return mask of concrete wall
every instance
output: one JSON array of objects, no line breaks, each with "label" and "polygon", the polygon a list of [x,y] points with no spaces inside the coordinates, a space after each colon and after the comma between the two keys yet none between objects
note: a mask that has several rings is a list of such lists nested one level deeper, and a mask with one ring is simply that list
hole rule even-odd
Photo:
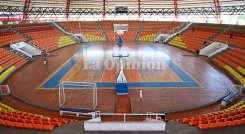
[{"label": "concrete wall", "polygon": [[218,53],[227,49],[228,47],[228,45],[223,43],[218,42],[214,42],[204,48],[200,50],[199,55],[202,55],[210,57]]},{"label": "concrete wall", "polygon": [[85,131],[165,131],[165,127],[166,125],[164,121],[159,121],[155,122],[153,121],[129,122],[131,121],[125,122],[101,122],[100,116],[99,118],[97,118],[90,120],[84,122],[84,127]]},{"label": "concrete wall", "polygon": [[18,43],[17,43],[10,45],[11,48],[24,54],[30,57],[38,55],[41,55],[41,50],[38,49],[24,42],[20,42]]}]

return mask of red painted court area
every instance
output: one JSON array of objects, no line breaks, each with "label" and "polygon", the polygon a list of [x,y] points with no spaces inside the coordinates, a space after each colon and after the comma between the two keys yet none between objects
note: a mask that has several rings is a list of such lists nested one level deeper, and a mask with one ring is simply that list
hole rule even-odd
[{"label": "red painted court area", "polygon": [[[104,69],[103,75],[102,76],[102,80],[100,81],[105,82],[115,82],[116,80],[118,72],[119,74],[120,69],[118,68],[116,69]],[[141,82],[141,79],[139,74],[138,69],[124,69],[124,73],[127,77],[127,81],[130,82]]]}]

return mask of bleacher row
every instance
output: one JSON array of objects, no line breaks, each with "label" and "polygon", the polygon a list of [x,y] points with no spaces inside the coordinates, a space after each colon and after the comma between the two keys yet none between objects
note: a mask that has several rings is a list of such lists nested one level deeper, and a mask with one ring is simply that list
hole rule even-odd
[{"label": "bleacher row", "polygon": [[13,51],[5,50],[7,49],[0,48],[0,84],[1,84],[5,81],[8,76],[9,76],[15,71],[26,63],[27,63],[28,60],[23,57],[20,55],[15,54]]},{"label": "bleacher row", "polygon": [[12,43],[17,42],[23,41],[26,39],[24,38],[20,35],[19,35],[16,33],[7,29],[0,29],[0,47],[8,45]]},{"label": "bleacher row", "polygon": [[[97,22],[60,22],[59,24],[63,27],[69,32],[74,33],[81,33],[85,35],[90,41],[106,41],[105,37],[102,35],[104,31],[109,41],[114,41],[117,39],[117,35],[113,30],[113,24],[128,24],[129,26],[128,32],[127,32],[122,36],[123,40],[132,41],[137,40],[137,32],[139,36],[138,41],[153,41],[159,33],[167,33],[171,32],[175,28],[180,27],[184,22],[155,22],[125,21],[101,21]],[[218,25],[214,25],[210,24],[211,28],[207,28],[209,25],[194,24],[193,28],[186,31],[180,36],[187,39],[187,41],[182,41],[186,44],[194,44],[195,40],[203,43],[198,43],[199,46],[195,48],[188,48],[192,45],[187,46],[186,49],[192,52],[198,50],[213,40],[209,39],[210,38],[217,34],[221,33],[222,29],[226,29],[225,25],[221,27]],[[244,32],[228,31],[223,34],[221,34],[214,39],[222,42],[226,42],[235,46],[240,47],[244,47]],[[234,35],[232,40],[229,38],[231,33]],[[206,28],[199,28],[198,26],[206,26]],[[171,45],[179,46],[177,44],[173,43]],[[189,43],[188,39],[194,41]],[[234,27],[237,28],[239,27]]]},{"label": "bleacher row", "polygon": [[174,27],[175,28],[176,28],[182,25],[184,23],[182,22],[146,22],[148,21],[144,22],[141,29],[139,39],[137,40],[142,41],[154,41],[154,40],[158,34],[163,33],[171,33]]},{"label": "bleacher row", "polygon": [[240,102],[226,109],[216,112],[205,114],[198,116],[187,118],[177,119],[177,121],[188,124],[191,126],[197,126],[201,129],[205,129],[222,127],[226,127],[240,125],[245,124],[245,102],[243,101]]},{"label": "bleacher row", "polygon": [[80,33],[87,37],[89,41],[104,41],[106,40],[104,36],[103,35],[103,31],[107,37],[109,41],[113,41],[117,40],[117,35],[114,31],[113,26],[113,24],[128,24],[128,32],[125,32],[122,36],[123,40],[130,41],[135,41],[137,37],[136,37],[138,33],[139,35],[138,41],[153,41],[156,37],[159,32],[167,32],[180,25],[184,23],[180,22],[150,22],[130,21],[103,21],[99,22],[63,22],[57,23],[69,32],[74,33]]},{"label": "bleacher row", "polygon": [[220,67],[228,72],[238,80],[241,84],[245,85],[245,50],[238,48],[232,48],[234,49],[229,49],[211,58],[212,61]]},{"label": "bleacher row", "polygon": [[[241,47],[239,48],[245,49],[245,30],[244,32],[232,31],[227,31],[229,32],[224,32],[226,33],[222,34],[215,38],[215,40],[222,42],[225,42],[232,45],[236,47]],[[232,38],[230,37],[232,34]]]},{"label": "bleacher row", "polygon": [[183,35],[179,35],[181,36],[177,36],[172,39],[169,43],[171,45],[184,49],[193,53],[196,53],[197,50],[199,50],[205,45],[211,41],[206,41],[205,43],[205,40],[200,38],[191,37]]},{"label": "bleacher row", "polygon": [[59,22],[58,24],[61,26],[67,31],[71,33],[79,34],[83,34],[89,41],[105,41],[105,38],[104,38],[102,33],[100,29],[99,23],[97,22],[84,22],[76,21],[74,22]]},{"label": "bleacher row", "polygon": [[181,34],[173,38],[169,43],[171,45],[184,49],[193,53],[196,53],[197,50],[199,50],[208,44],[212,42],[209,38],[210,38],[216,34],[220,32],[221,31],[209,29],[195,28],[190,28]]},{"label": "bleacher row", "polygon": [[42,23],[44,24],[23,24],[6,26],[2,26],[0,29],[0,47],[7,46],[11,44],[12,43],[24,41],[28,41],[28,42],[42,50],[47,51],[52,51],[65,46],[75,44],[76,42],[74,41],[68,36],[56,29],[51,24],[47,23]]},{"label": "bleacher row", "polygon": [[78,121],[74,119],[56,118],[30,113],[19,111],[16,110],[2,103],[0,103],[0,125],[3,125],[11,127],[21,128],[30,129],[34,129],[45,130],[50,131],[54,129],[54,127],[59,127],[63,124],[67,124],[68,123]]},{"label": "bleacher row", "polygon": [[[198,28],[199,24],[193,24],[193,26],[179,35],[174,37],[173,39],[168,42],[168,44],[178,47],[194,53],[213,41],[217,41],[227,43],[232,46],[235,47],[242,48],[240,49],[245,49],[245,31],[242,31],[230,28],[223,27],[219,28],[218,26],[216,27],[212,27],[208,25],[207,23],[205,27],[199,27]],[[196,46],[193,48],[191,47]]]},{"label": "bleacher row", "polygon": [[50,24],[39,24],[41,25],[34,24],[31,24],[27,25],[23,25],[16,27],[17,26],[12,27],[14,28],[19,32],[29,37],[32,40],[29,40],[29,43],[38,47],[43,50],[47,52],[52,51],[65,46],[75,44],[76,42],[74,41],[69,37],[63,33],[56,29]]}]

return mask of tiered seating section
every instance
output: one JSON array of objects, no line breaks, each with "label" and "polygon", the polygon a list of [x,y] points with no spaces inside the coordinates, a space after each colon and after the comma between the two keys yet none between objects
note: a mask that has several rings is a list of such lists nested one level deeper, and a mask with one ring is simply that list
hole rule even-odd
[{"label": "tiered seating section", "polygon": [[245,27],[243,26],[235,26],[211,24],[194,24],[193,26],[186,31],[181,34],[182,35],[177,36],[170,41],[169,44],[186,50],[192,52],[196,52],[196,50],[199,50],[206,45],[204,42],[208,43],[212,41],[215,41],[227,43],[232,46],[234,47],[238,47],[242,49],[245,49]]},{"label": "tiered seating section", "polygon": [[238,48],[234,48],[229,50],[228,50],[219,54],[211,59],[211,60],[223,69],[230,73],[233,76],[242,84],[245,85],[245,50],[243,49]]},{"label": "tiered seating section", "polygon": [[[225,32],[224,34],[222,34],[215,38],[215,40],[219,41],[220,42],[224,42],[234,46],[237,47],[244,49],[245,49],[245,30],[244,32],[234,31],[229,31]],[[232,38],[231,36],[232,34]]]},{"label": "tiered seating section", "polygon": [[144,22],[143,25],[142,30],[141,28],[140,36],[138,40],[141,41],[154,41],[154,40],[159,33],[168,33],[172,31],[174,27],[175,28],[176,28],[183,24],[182,22]]},{"label": "tiered seating section", "polygon": [[198,50],[202,49],[205,46],[211,42],[212,41],[208,39],[221,31],[217,30],[209,29],[199,28],[191,28],[189,29],[181,34],[181,35],[174,37],[169,43],[169,44],[186,50],[194,53]]},{"label": "tiered seating section", "polygon": [[27,60],[20,56],[15,54],[12,52],[8,50],[1,48],[0,49],[0,84],[4,82],[8,76],[9,76],[15,71],[26,63],[27,63]]},{"label": "tiered seating section", "polygon": [[183,35],[186,36],[195,37],[205,39],[207,39],[220,32],[221,31],[213,29],[199,28],[192,28],[190,29],[186,31],[185,31]]},{"label": "tiered seating section", "polygon": [[108,41],[113,41],[117,40],[117,35],[114,31],[113,26],[113,21],[102,21],[101,24],[103,28],[103,30],[106,34],[108,38]]},{"label": "tiered seating section", "polygon": [[54,28],[52,25],[48,24],[39,24],[41,25],[35,24],[33,27],[33,23],[32,25],[26,25],[14,26],[14,28],[17,28],[19,32],[24,34],[31,38],[32,40],[29,41],[29,42],[47,52],[50,51],[56,50],[56,49],[70,45],[77,43],[71,39],[71,38]]},{"label": "tiered seating section", "polygon": [[122,35],[123,40],[131,41],[135,41],[137,33],[139,32],[140,28],[140,21],[129,21],[131,22],[127,22],[129,23],[128,32],[125,32],[123,36]]},{"label": "tiered seating section", "polygon": [[46,116],[29,113],[20,111],[18,111],[2,103],[0,103],[0,125],[3,125],[11,127],[21,128],[32,129],[45,130],[50,131],[54,129],[54,127],[58,127],[62,125],[62,124],[66,124],[68,123],[78,121],[73,119],[58,118],[54,118]]},{"label": "tiered seating section", "polygon": [[242,101],[224,110],[207,114],[206,114],[199,116],[188,118],[183,118],[178,121],[188,124],[191,126],[197,126],[201,129],[205,129],[222,127],[235,126],[245,124],[245,102],[243,101]]},{"label": "tiered seating section", "polygon": [[4,46],[9,45],[12,43],[23,41],[26,39],[24,38],[20,35],[18,35],[18,34],[7,29],[0,29],[0,47]]},{"label": "tiered seating section", "polygon": [[61,23],[57,23],[61,26],[66,30],[71,33],[82,34],[90,41],[105,41],[105,40],[99,26],[99,23],[97,22],[59,22]]}]

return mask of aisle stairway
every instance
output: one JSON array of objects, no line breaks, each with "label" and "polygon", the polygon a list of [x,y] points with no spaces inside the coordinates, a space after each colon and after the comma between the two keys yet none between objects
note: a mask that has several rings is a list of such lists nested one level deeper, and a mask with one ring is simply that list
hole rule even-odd
[{"label": "aisle stairway", "polygon": [[126,114],[132,114],[132,110],[130,97],[127,95],[123,95],[119,96],[115,96],[115,104],[114,111],[115,115],[114,116],[110,115],[111,116],[105,116],[105,114],[102,118],[103,121],[117,121],[121,122],[124,121],[124,114],[125,116],[125,120],[128,121],[143,121],[145,118],[145,116],[128,115]]},{"label": "aisle stairway", "polygon": [[58,42],[59,43],[57,43],[59,48],[62,47],[72,44],[73,44],[77,43],[68,36],[61,36]]},{"label": "aisle stairway", "polygon": [[236,126],[245,124],[245,102],[243,101],[240,102],[226,109],[219,111],[211,113],[205,114],[198,116],[187,118],[178,119],[177,121],[180,121],[184,123],[189,124],[189,126],[197,126],[201,129],[215,128],[222,127]]},{"label": "aisle stairway", "polygon": [[174,46],[179,47],[185,49],[187,48],[185,44],[185,42],[183,42],[183,40],[178,36],[175,37],[168,43]]},{"label": "aisle stairway", "polygon": [[130,99],[131,98],[126,95],[122,95],[124,96],[116,96],[115,107],[115,111],[114,109],[115,113],[132,113],[131,108]]}]

